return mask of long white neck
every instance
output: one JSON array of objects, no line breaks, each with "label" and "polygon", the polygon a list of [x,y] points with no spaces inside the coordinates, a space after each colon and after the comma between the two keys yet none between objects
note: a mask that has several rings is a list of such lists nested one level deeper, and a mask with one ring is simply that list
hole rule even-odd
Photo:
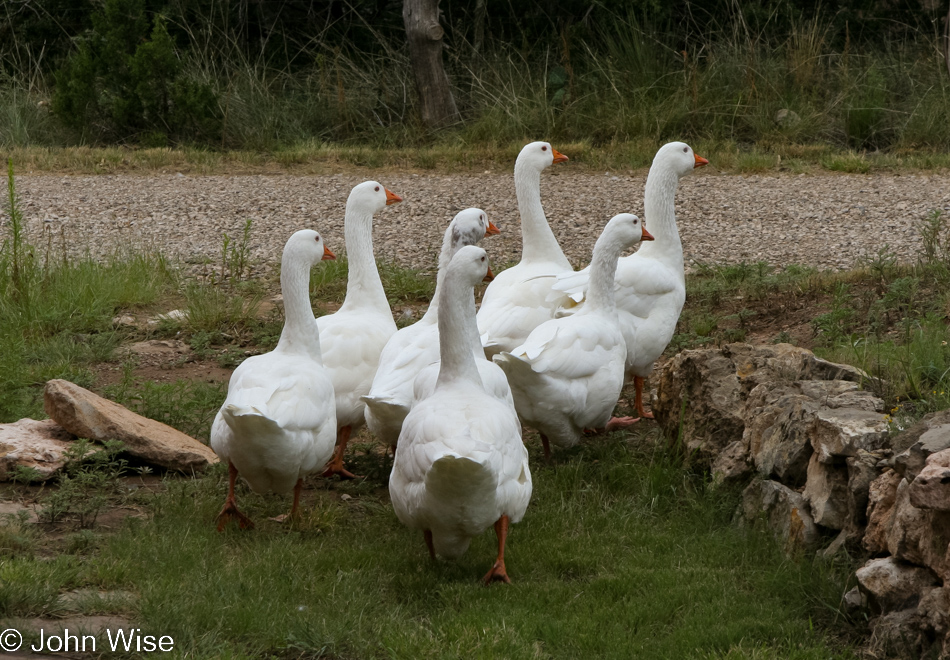
[{"label": "long white neck", "polygon": [[440,295],[440,308],[438,320],[441,365],[436,386],[455,381],[468,381],[483,388],[473,353],[473,340],[478,341],[474,295],[474,289],[449,272],[442,284]]},{"label": "long white neck", "polygon": [[312,309],[309,297],[310,265],[285,253],[281,268],[281,283],[285,320],[279,341],[275,350],[287,353],[302,354],[322,364],[322,358],[317,325]]},{"label": "long white neck", "polygon": [[645,243],[639,248],[638,255],[663,260],[675,269],[683,282],[685,280],[683,251],[675,216],[675,197],[679,181],[677,174],[671,168],[654,165],[649,172],[645,188],[644,208],[645,226],[654,237],[654,241]]},{"label": "long white neck", "polygon": [[593,250],[590,271],[589,285],[584,308],[591,312],[599,312],[610,313],[616,311],[615,296],[615,275],[618,261],[623,247],[606,233],[602,233],[596,242]]},{"label": "long white neck", "polygon": [[451,239],[451,226],[445,234],[438,262],[438,270],[435,289],[428,308],[421,320],[428,323],[436,322],[439,306],[440,291],[449,265],[454,255],[453,245]]},{"label": "long white neck", "polygon": [[374,256],[372,234],[372,213],[352,208],[348,202],[346,213],[344,230],[348,264],[348,278],[346,295],[342,309],[348,309],[356,307],[369,307],[389,310],[389,304],[381,282]]},{"label": "long white neck", "polygon": [[571,267],[546,219],[540,197],[540,172],[536,167],[527,165],[523,162],[516,162],[514,174],[517,200],[521,219],[522,239],[522,262],[552,261],[567,269]]}]

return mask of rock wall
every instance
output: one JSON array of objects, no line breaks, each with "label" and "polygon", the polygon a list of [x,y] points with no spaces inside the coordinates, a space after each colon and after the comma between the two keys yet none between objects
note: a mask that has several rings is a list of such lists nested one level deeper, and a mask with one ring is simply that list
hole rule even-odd
[{"label": "rock wall", "polygon": [[739,516],[751,524],[763,524],[781,539],[789,552],[820,552],[830,555],[847,546],[871,558],[857,573],[858,587],[843,598],[846,605],[870,611],[873,646],[885,654],[937,657],[950,660],[950,420],[950,410],[931,414],[912,427],[892,437],[882,400],[862,388],[872,379],[859,369],[822,360],[808,350],[786,344],[765,345],[729,344],[717,349],[686,350],[673,358],[662,368],[652,411],[668,439],[709,468],[716,483],[745,483]]}]

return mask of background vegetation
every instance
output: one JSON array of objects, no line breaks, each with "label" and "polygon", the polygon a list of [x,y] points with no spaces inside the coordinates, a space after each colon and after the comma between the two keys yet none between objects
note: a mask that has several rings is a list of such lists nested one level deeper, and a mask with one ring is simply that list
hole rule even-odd
[{"label": "background vegetation", "polygon": [[6,4],[0,19],[0,146],[126,143],[151,147],[169,144],[263,150],[332,143],[413,146],[433,144],[504,145],[537,136],[600,146],[637,141],[658,142],[673,138],[776,147],[792,144],[822,144],[853,150],[946,150],[950,145],[950,79],[943,58],[944,5],[930,0],[847,0],[830,5],[806,0],[771,0],[757,4],[707,0],[678,3],[612,0],[509,3],[503,0],[442,2],[446,65],[464,121],[434,136],[419,127],[399,3],[386,0],[275,0],[267,2],[208,0],[25,0]]}]

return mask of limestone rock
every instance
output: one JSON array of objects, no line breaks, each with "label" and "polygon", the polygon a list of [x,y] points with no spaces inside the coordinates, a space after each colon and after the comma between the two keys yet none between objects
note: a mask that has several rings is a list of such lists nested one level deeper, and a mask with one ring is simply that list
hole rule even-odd
[{"label": "limestone rock", "polygon": [[806,480],[808,463],[812,452],[809,431],[818,406],[814,399],[801,393],[801,388],[794,384],[777,385],[772,383],[764,383],[754,388],[749,394],[745,415],[747,422],[744,433],[744,441],[748,446],[758,472],[766,478],[773,477],[792,487],[800,487]]},{"label": "limestone rock", "polygon": [[219,460],[209,447],[165,424],[140,416],[119,405],[67,381],[61,380],[52,380],[47,382],[44,394],[44,406],[47,414],[65,429],[77,436],[102,441],[114,439],[123,442],[128,453],[149,463],[170,469],[185,471],[199,470]]},{"label": "limestone rock", "polygon": [[888,425],[883,414],[856,408],[822,409],[816,413],[811,440],[812,446],[820,461],[827,463],[835,462],[842,457],[855,456],[859,450],[870,451],[881,449],[888,442]]},{"label": "limestone rock", "polygon": [[916,507],[910,502],[910,485],[905,478],[898,485],[892,518],[886,534],[888,551],[894,556],[905,561],[930,568],[945,581],[950,579],[950,512],[929,510]]},{"label": "limestone rock", "polygon": [[[756,345],[737,343],[714,349],[684,350],[666,363],[661,371],[653,411],[667,437],[677,437],[681,430],[688,449],[712,460],[733,442],[743,439],[747,420],[752,420],[745,410],[750,393],[759,385],[767,384],[773,389],[779,386],[793,387],[795,392],[816,408],[845,406],[870,410],[879,409],[883,404],[879,399],[858,389],[858,383],[870,380],[867,374],[856,368],[819,359],[809,350],[787,344]],[[810,450],[798,462],[802,483]],[[758,407],[776,403],[761,393]],[[759,426],[760,432],[771,427],[763,422]],[[821,381],[839,381],[829,386]],[[751,451],[755,449],[745,437]],[[777,418],[782,411],[774,411]],[[808,384],[795,384],[806,380]]]},{"label": "limestone rock", "polygon": [[795,382],[802,394],[816,400],[823,408],[850,408],[872,412],[883,412],[884,401],[868,391],[860,389],[858,382],[847,380],[802,380]]},{"label": "limestone rock", "polygon": [[846,611],[849,615],[854,616],[867,607],[867,598],[857,586],[846,592],[843,598],[843,603]]},{"label": "limestone rock", "polygon": [[902,562],[892,557],[872,559],[855,573],[860,588],[867,596],[872,609],[877,612],[887,612],[916,607],[923,593],[939,584],[939,580],[933,572],[926,568]]},{"label": "limestone rock", "polygon": [[913,505],[919,508],[943,511],[950,511],[950,448],[929,456],[924,467],[910,484],[910,500]]},{"label": "limestone rock", "polygon": [[765,480],[755,480],[744,490],[742,498],[742,517],[751,524],[761,520],[777,537],[783,539],[787,550],[792,551],[813,548],[819,540],[818,531],[802,496],[798,493],[775,481]]},{"label": "limestone rock", "polygon": [[720,484],[725,482],[738,480],[744,478],[753,471],[748,459],[748,450],[746,444],[740,440],[729,444],[712,464],[711,469],[714,483]]},{"label": "limestone rock", "polygon": [[833,558],[839,553],[843,551],[848,540],[847,532],[841,531],[830,544],[819,552],[818,555],[827,559]]},{"label": "limestone rock", "polygon": [[888,551],[887,532],[892,523],[898,486],[903,479],[900,474],[893,470],[888,469],[873,481],[871,482],[868,493],[867,517],[868,521],[862,544],[871,554],[880,554]]},{"label": "limestone rock", "polygon": [[932,589],[924,593],[920,599],[917,609],[917,613],[924,629],[942,636],[950,632],[950,585]]},{"label": "limestone rock", "polygon": [[847,519],[845,527],[849,540],[855,542],[859,541],[864,534],[868,521],[867,515],[868,511],[869,495],[871,484],[880,475],[877,466],[881,459],[881,453],[858,450],[857,454],[846,459],[848,477],[847,490]]},{"label": "limestone rock", "polygon": [[0,481],[9,480],[18,466],[33,468],[42,482],[50,478],[65,465],[64,453],[69,449],[75,437],[52,420],[37,421],[25,418],[13,423],[0,425]]},{"label": "limestone rock", "polygon": [[743,395],[732,360],[716,351],[688,350],[675,355],[662,369],[657,388],[657,397],[653,404],[653,412],[657,421],[668,437],[677,437],[682,420],[682,434],[690,451],[700,450],[708,456],[715,456],[726,446],[742,438],[744,424],[741,414]]},{"label": "limestone rock", "polygon": [[921,644],[916,608],[909,608],[905,610],[894,611],[872,619],[869,623],[871,634],[870,646],[876,653],[873,657],[902,658],[915,658],[920,657]]},{"label": "limestone rock", "polygon": [[803,492],[803,498],[809,504],[812,516],[815,522],[824,527],[837,530],[844,529],[847,519],[848,478],[846,465],[833,465],[821,462],[817,454],[813,454],[808,466],[806,487]]},{"label": "limestone rock", "polygon": [[934,413],[928,414],[919,421],[892,439],[891,444],[895,454],[893,467],[909,480],[913,480],[924,466],[929,455],[950,448],[950,409]]}]

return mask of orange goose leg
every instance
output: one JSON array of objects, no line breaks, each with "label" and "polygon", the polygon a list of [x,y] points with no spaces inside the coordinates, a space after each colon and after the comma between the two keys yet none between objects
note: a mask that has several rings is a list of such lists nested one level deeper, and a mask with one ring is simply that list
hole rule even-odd
[{"label": "orange goose leg", "polygon": [[283,514],[270,519],[281,523],[288,519],[292,519],[296,520],[298,517],[298,510],[300,495],[302,487],[303,479],[300,477],[294,487],[293,494],[293,502],[291,510],[289,514]]},{"label": "orange goose leg", "polygon": [[550,444],[548,438],[544,434],[540,434],[545,460],[550,463],[551,459],[551,453]]},{"label": "orange goose leg", "polygon": [[322,476],[325,477],[330,477],[335,474],[344,479],[360,478],[343,467],[343,459],[351,431],[351,426],[344,426],[339,429],[338,434],[338,438],[334,456]]},{"label": "orange goose leg", "polygon": [[504,560],[504,552],[509,523],[509,517],[503,514],[494,525],[495,532],[498,540],[498,555],[495,562],[489,572],[484,576],[483,581],[486,585],[496,581],[500,581],[510,585],[511,581],[506,571]]},{"label": "orange goose leg", "polygon": [[229,488],[225,503],[217,518],[217,531],[221,532],[232,518],[237,519],[240,529],[247,529],[255,527],[253,522],[244,514],[238,510],[236,503],[234,490],[238,472],[233,464],[229,459]]}]

